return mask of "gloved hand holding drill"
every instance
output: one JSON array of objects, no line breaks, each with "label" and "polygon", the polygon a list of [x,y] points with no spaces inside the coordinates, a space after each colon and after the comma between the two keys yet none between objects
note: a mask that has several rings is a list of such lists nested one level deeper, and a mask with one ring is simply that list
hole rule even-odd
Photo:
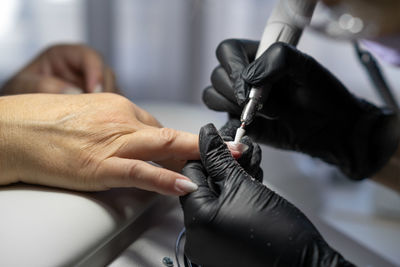
[{"label": "gloved hand holding drill", "polygon": [[257,141],[265,144],[284,149],[299,151],[321,159],[329,163],[337,165],[345,174],[354,179],[360,179],[370,176],[378,171],[386,164],[397,148],[399,136],[399,131],[397,114],[377,107],[352,95],[338,79],[311,57],[284,43],[277,43],[271,46],[261,57],[254,61],[259,42],[243,40],[226,40],[220,44],[217,50],[217,56],[221,65],[216,68],[212,75],[212,86],[204,90],[203,99],[208,107],[215,110],[228,112],[232,118],[236,118],[240,115],[251,87],[259,87],[269,94],[260,113],[276,119],[269,120],[259,116],[247,128],[247,133]]}]

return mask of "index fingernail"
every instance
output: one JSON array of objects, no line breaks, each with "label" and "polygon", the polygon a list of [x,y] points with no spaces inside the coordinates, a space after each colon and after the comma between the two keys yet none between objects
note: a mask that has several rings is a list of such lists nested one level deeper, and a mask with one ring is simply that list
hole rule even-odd
[{"label": "index fingernail", "polygon": [[190,193],[195,191],[198,189],[198,185],[190,181],[185,179],[180,179],[180,178],[175,181],[175,187],[178,191],[186,193]]}]

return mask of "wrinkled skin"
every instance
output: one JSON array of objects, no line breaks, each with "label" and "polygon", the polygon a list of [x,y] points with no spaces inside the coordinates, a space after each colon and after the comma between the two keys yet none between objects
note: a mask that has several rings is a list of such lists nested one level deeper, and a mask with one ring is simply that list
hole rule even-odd
[{"label": "wrinkled skin", "polygon": [[[165,128],[151,115],[120,95],[108,93],[96,94],[63,95],[59,94],[30,94],[0,97],[0,184],[4,185],[12,183],[21,182],[85,191],[96,191],[119,187],[135,187],[169,195],[182,195],[188,192],[177,186],[176,182],[181,179],[191,181],[179,173],[187,160],[199,158],[197,135]],[[147,161],[156,162],[164,168],[151,165]]]}]

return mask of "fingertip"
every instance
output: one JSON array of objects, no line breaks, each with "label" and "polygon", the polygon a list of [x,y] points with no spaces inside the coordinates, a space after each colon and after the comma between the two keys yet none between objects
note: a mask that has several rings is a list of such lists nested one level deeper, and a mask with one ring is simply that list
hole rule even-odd
[{"label": "fingertip", "polygon": [[199,186],[187,177],[182,175],[177,174],[174,176],[170,176],[166,181],[162,182],[155,186],[154,187],[153,185],[151,190],[161,194],[163,195],[176,196],[183,196],[196,191],[198,190]]},{"label": "fingertip", "polygon": [[200,130],[199,139],[199,143],[200,155],[205,157],[208,151],[218,147],[223,143],[222,137],[219,134],[215,126],[211,123],[209,123],[201,128]]},{"label": "fingertip", "polygon": [[218,132],[216,128],[213,123],[209,123],[200,128],[200,133],[199,138],[201,144],[201,140],[207,137],[215,135],[218,135]]},{"label": "fingertip", "polygon": [[185,178],[181,177],[175,180],[175,189],[178,195],[186,195],[186,194],[194,192],[198,190],[198,185],[194,183],[188,178]]},{"label": "fingertip", "polygon": [[104,69],[103,62],[99,55],[95,52],[94,51],[90,51],[86,56],[84,60],[84,70],[86,77],[86,88],[89,93],[93,93],[98,85],[103,83],[104,75]]},{"label": "fingertip", "polygon": [[237,160],[238,159],[242,156],[242,152],[235,150],[229,149],[231,153],[233,158]]},{"label": "fingertip", "polygon": [[96,93],[100,90],[101,93],[102,89],[102,73],[95,72],[95,70],[91,70],[91,69],[86,72],[87,77],[86,80],[86,88],[88,93]]},{"label": "fingertip", "polygon": [[245,152],[249,149],[249,146],[243,143],[236,143],[231,141],[226,143],[233,157],[236,159],[240,158],[243,154]]}]

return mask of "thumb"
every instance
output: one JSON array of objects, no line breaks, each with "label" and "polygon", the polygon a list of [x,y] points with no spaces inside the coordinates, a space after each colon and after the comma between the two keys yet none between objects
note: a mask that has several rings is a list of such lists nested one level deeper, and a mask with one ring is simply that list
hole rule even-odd
[{"label": "thumb", "polygon": [[250,64],[243,70],[242,75],[243,80],[249,84],[256,87],[262,87],[267,82],[270,84],[275,82],[290,73],[297,77],[303,75],[307,72],[309,64],[314,64],[311,57],[301,52],[292,46],[281,42],[277,42],[272,45],[257,59]]},{"label": "thumb", "polygon": [[235,179],[235,178],[243,175],[247,175],[246,173],[234,158],[233,158],[231,153],[228,149],[222,138],[213,124],[208,124],[202,127],[200,131],[199,141],[200,153],[201,160],[212,182],[221,185],[225,184],[229,180]]}]

